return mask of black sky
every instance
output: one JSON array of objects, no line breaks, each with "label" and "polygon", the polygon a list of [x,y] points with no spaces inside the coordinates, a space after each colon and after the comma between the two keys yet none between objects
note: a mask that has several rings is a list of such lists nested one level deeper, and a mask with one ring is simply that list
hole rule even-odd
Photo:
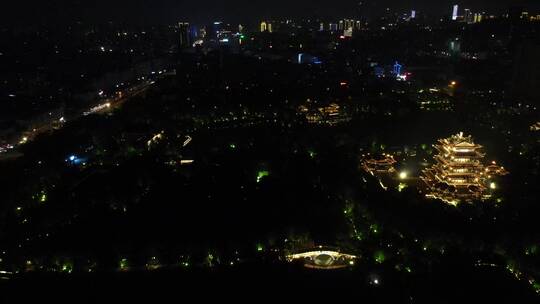
[{"label": "black sky", "polygon": [[[319,16],[326,17],[346,16],[353,17],[357,16],[359,0],[245,0],[93,0],[21,0],[15,1],[5,0],[1,13],[1,22],[5,24],[38,24],[62,22],[77,20],[88,22],[102,22],[111,20],[120,22],[139,23],[170,23],[180,20],[187,20],[193,22],[205,22],[213,20],[222,19],[233,22],[251,22],[262,18],[281,17]],[[528,8],[533,12],[540,12],[540,0],[378,0],[363,0],[364,4],[372,12],[379,12],[388,7],[393,9],[406,11],[412,8],[434,14],[450,14],[450,8],[452,4],[457,3],[463,8],[467,7],[472,9],[498,13],[504,12],[509,6],[518,5]]]}]

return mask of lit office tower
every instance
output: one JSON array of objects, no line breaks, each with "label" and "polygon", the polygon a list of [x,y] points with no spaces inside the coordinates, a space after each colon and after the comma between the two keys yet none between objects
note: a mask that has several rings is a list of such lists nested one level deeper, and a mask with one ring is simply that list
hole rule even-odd
[{"label": "lit office tower", "polygon": [[343,31],[343,36],[346,37],[352,37],[353,35],[354,29],[352,28],[348,28]]},{"label": "lit office tower", "polygon": [[483,17],[484,16],[480,13],[476,13],[474,14],[474,18],[473,22],[476,23],[478,23],[482,21]]},{"label": "lit office tower", "polygon": [[350,30],[354,29],[355,25],[355,20],[350,19],[346,19],[344,20],[345,26],[344,30]]},{"label": "lit office tower", "polygon": [[454,5],[453,8],[452,16],[452,20],[456,21],[458,19],[459,7],[458,5]]},{"label": "lit office tower", "polygon": [[503,175],[507,174],[503,167],[499,167],[492,169],[485,167],[482,162],[485,155],[482,151],[482,146],[474,143],[471,136],[464,136],[463,132],[446,139],[440,139],[434,147],[439,152],[434,158],[436,162],[431,168],[424,170],[421,178],[425,185],[426,196],[432,198],[439,199],[449,204],[455,205],[460,202],[470,202],[490,197],[488,189],[495,189],[496,185],[490,178],[494,178],[493,174],[499,175]]},{"label": "lit office tower", "polygon": [[320,24],[319,31],[324,31],[325,27],[324,23],[321,22]]},{"label": "lit office tower", "polygon": [[346,19],[344,20],[343,21],[344,25],[343,34],[345,37],[352,37],[353,35],[354,30],[355,26],[355,20],[350,19]]},{"label": "lit office tower", "polygon": [[393,67],[393,72],[394,74],[399,76],[400,74],[401,76],[402,69],[402,65],[397,62],[396,61]]},{"label": "lit office tower", "polygon": [[179,44],[180,48],[186,48],[191,46],[191,41],[190,28],[189,23],[185,22],[181,22],[178,24],[179,32]]},{"label": "lit office tower", "polygon": [[411,12],[410,19],[415,19],[416,17],[416,10],[412,10]]},{"label": "lit office tower", "polygon": [[260,31],[263,32],[268,32],[272,33],[273,32],[272,25],[270,22],[262,21],[260,25]]},{"label": "lit office tower", "polygon": [[474,16],[470,9],[465,9],[464,12],[464,22],[470,24],[474,23]]}]

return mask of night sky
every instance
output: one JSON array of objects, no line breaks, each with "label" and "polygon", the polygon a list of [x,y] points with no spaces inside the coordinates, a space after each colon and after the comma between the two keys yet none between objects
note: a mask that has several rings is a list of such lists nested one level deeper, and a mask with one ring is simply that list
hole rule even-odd
[{"label": "night sky", "polygon": [[[358,0],[269,0],[265,1],[257,0],[189,0],[87,0],[26,0],[14,1],[6,0],[0,13],[1,22],[5,24],[41,24],[79,20],[87,22],[100,22],[112,20],[120,22],[139,23],[171,23],[182,19],[194,22],[206,22],[219,19],[232,22],[253,22],[262,18],[283,17],[318,16],[325,17],[345,16],[355,17],[358,10]],[[441,15],[450,13],[451,5],[457,3],[463,8],[467,7],[472,9],[498,13],[504,12],[510,5],[519,5],[527,8],[536,13],[540,10],[540,0],[465,0],[461,1],[439,0],[366,0],[364,4],[365,10],[375,14],[388,7],[405,11],[414,8],[418,10]]]}]

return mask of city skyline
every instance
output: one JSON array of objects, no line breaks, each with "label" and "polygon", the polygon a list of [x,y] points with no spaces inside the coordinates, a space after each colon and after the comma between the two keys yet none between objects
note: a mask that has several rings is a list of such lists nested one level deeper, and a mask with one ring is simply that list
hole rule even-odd
[{"label": "city skyline", "polygon": [[486,11],[487,13],[500,14],[507,12],[509,7],[518,6],[535,13],[540,9],[540,3],[532,0],[522,0],[518,2],[509,0],[486,1],[455,1],[445,0],[436,2],[424,0],[397,1],[393,0],[375,1],[359,1],[350,0],[342,1],[338,4],[326,1],[312,1],[302,0],[293,2],[278,0],[269,2],[238,0],[224,2],[213,0],[209,0],[203,5],[199,2],[166,0],[150,1],[140,0],[134,1],[118,0],[113,2],[100,0],[89,3],[77,1],[58,0],[46,3],[41,1],[29,0],[22,2],[14,2],[8,3],[2,15],[2,21],[5,25],[16,24],[49,24],[78,21],[89,22],[105,22],[112,21],[139,24],[164,24],[173,23],[179,20],[187,20],[200,23],[209,22],[215,20],[226,20],[230,22],[254,22],[260,19],[269,18],[316,17],[328,18],[347,17],[374,17],[384,14],[387,8],[396,13],[406,13],[413,9],[418,13],[424,13],[436,16],[451,16],[453,5],[458,5],[461,14],[465,8],[475,11]]},{"label": "city skyline", "polygon": [[299,295],[342,294],[362,302],[403,303],[466,303],[478,299],[482,302],[537,303],[540,299],[540,203],[540,90],[540,11],[532,0],[458,1],[397,0],[367,1],[251,1],[95,0],[52,0],[9,2],[0,23],[0,270],[0,303],[22,303],[33,298],[98,303],[104,299],[123,303],[147,293],[153,304],[184,298],[191,292],[239,297],[253,291],[256,299],[286,288]]}]

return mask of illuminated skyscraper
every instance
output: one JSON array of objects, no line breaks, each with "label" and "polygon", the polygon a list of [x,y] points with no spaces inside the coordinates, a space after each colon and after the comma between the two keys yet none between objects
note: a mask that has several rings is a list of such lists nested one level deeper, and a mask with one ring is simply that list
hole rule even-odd
[{"label": "illuminated skyscraper", "polygon": [[393,73],[396,75],[401,75],[402,69],[402,65],[400,64],[396,61],[396,62],[393,67]]},{"label": "illuminated skyscraper", "polygon": [[412,10],[411,12],[410,19],[415,19],[416,17],[416,10]]},{"label": "illuminated skyscraper", "polygon": [[464,12],[464,22],[470,24],[474,23],[474,16],[470,9],[465,9]]},{"label": "illuminated skyscraper", "polygon": [[460,38],[458,38],[451,40],[449,43],[449,53],[451,53],[453,55],[457,55],[461,54],[461,41],[458,39]]},{"label": "illuminated skyscraper", "polygon": [[478,23],[482,21],[483,17],[484,16],[480,13],[476,13],[475,12],[474,17],[473,23]]},{"label": "illuminated skyscraper", "polygon": [[272,24],[270,22],[262,21],[260,25],[260,31],[263,32],[268,32],[272,33],[273,31]]},{"label": "illuminated skyscraper", "polygon": [[345,19],[344,22],[344,26],[345,24],[344,30],[350,30],[354,29],[355,25],[355,21],[351,19]]},{"label": "illuminated skyscraper", "polygon": [[456,21],[458,19],[459,7],[457,4],[453,6],[452,16],[452,20]]}]

